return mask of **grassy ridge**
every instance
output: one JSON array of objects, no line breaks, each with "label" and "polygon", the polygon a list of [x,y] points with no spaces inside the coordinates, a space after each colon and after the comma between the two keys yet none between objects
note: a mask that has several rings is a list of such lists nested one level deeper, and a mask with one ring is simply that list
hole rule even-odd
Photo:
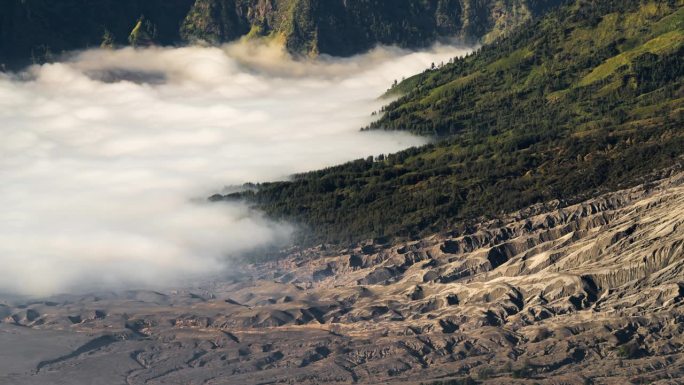
[{"label": "grassy ridge", "polygon": [[681,162],[684,145],[684,73],[682,31],[683,1],[580,0],[524,27],[513,34],[443,68],[418,75],[395,88],[408,93],[389,105],[371,129],[405,130],[443,138],[435,144],[390,155],[355,161],[341,166],[296,176],[292,182],[262,184],[258,190],[228,196],[224,199],[247,199],[272,216],[303,224],[300,242],[346,242],[372,238],[408,238],[420,236],[483,216],[490,216],[551,199],[576,200],[604,191],[637,184],[649,173]]}]

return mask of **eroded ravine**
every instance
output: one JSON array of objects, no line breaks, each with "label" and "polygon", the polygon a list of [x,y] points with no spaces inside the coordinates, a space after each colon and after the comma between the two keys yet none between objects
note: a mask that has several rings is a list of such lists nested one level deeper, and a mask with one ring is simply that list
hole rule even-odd
[{"label": "eroded ravine", "polygon": [[0,337],[18,326],[91,336],[88,342],[77,345],[74,351],[40,363],[40,371],[8,376],[12,383],[52,383],[108,361],[107,370],[133,384],[198,383],[411,383],[408,379],[441,379],[470,377],[492,383],[676,383],[684,366],[684,311],[684,175],[679,171],[658,182],[610,194],[562,209],[557,202],[538,206],[460,232],[454,231],[399,245],[366,244],[338,252],[321,248],[298,250],[279,262],[249,267],[247,277],[196,288],[164,293],[134,291],[117,294],[63,298],[52,301],[0,307],[4,317]]}]

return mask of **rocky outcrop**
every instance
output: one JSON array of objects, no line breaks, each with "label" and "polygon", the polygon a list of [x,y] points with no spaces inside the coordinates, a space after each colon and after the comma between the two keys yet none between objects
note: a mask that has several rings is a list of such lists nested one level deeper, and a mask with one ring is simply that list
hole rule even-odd
[{"label": "rocky outcrop", "polygon": [[228,380],[232,383],[416,383],[415,380],[475,380],[485,383],[573,384],[676,383],[684,373],[684,235],[684,174],[678,173],[659,182],[605,195],[574,206],[563,207],[557,202],[541,205],[463,230],[456,230],[401,245],[366,244],[336,252],[321,247],[291,252],[288,258],[268,264],[251,266],[241,278],[169,293],[135,292],[3,306],[1,330],[18,324],[35,330],[71,330],[104,336],[109,343],[86,350],[77,346],[73,353],[42,361],[39,372],[16,377],[34,383],[50,383],[78,368],[86,368],[121,354],[137,365],[125,373],[127,384]]},{"label": "rocky outcrop", "polygon": [[254,13],[259,7],[251,11],[239,7],[235,0],[226,0],[222,1],[212,0],[197,0],[183,22],[180,30],[182,38],[187,41],[201,40],[213,44],[218,44],[236,39],[244,35],[248,34],[252,27],[252,23],[248,20],[248,16],[253,16],[255,23],[258,16]]},{"label": "rocky outcrop", "polygon": [[456,37],[468,42],[492,39],[561,2],[553,0],[537,1],[518,0],[509,2],[460,0],[382,0],[378,1],[344,0],[198,0],[193,7],[183,25],[183,35],[186,40],[200,39],[214,43],[231,40],[248,34],[252,37],[261,36],[281,36],[290,52],[307,55],[322,53],[340,56],[350,55],[364,51],[378,44],[385,44],[412,47],[429,44],[441,37]]},{"label": "rocky outcrop", "polygon": [[[281,0],[106,0],[95,2],[80,0],[60,0],[59,5],[47,0],[8,0],[0,3],[0,64],[15,66],[35,61],[53,60],[64,51],[102,46],[194,43],[200,41],[215,44],[233,41],[242,37],[276,39],[294,54],[308,56],[323,54],[346,56],[362,52],[378,44],[412,47],[424,46],[444,37],[453,37],[472,42],[495,37],[558,4],[562,0],[516,0],[504,2],[488,0]],[[144,24],[137,23],[143,17]]]}]

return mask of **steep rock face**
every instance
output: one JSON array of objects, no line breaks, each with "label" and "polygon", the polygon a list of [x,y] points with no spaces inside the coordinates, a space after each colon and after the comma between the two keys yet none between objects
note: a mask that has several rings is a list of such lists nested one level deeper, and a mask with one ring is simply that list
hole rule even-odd
[{"label": "steep rock face", "polygon": [[243,277],[166,293],[135,291],[0,305],[0,344],[21,332],[23,345],[44,343],[40,333],[72,333],[80,338],[70,354],[61,347],[26,373],[9,370],[0,382],[23,384],[49,384],[81,377],[94,367],[117,368],[128,384],[206,382],[257,384],[262,383],[379,383],[416,384],[421,382],[475,379],[490,384],[624,384],[628,383],[675,384],[684,374],[684,173],[673,173],[661,181],[605,195],[567,208],[556,202],[536,206],[463,230],[453,230],[409,243],[392,245],[366,244],[343,250],[327,250],[321,247],[295,251],[282,261],[248,267]]},{"label": "steep rock face", "polygon": [[486,35],[490,39],[518,25],[522,22],[560,3],[554,0],[536,1],[517,0],[508,2],[464,0],[431,0],[427,1],[409,0],[326,0],[198,0],[184,23],[184,37],[189,40],[196,38],[213,42],[231,40],[246,34],[266,36],[276,34],[284,37],[287,48],[293,53],[312,54],[351,55],[370,48],[376,44],[394,44],[406,47],[425,45],[441,37],[458,37],[468,41],[478,40]]},{"label": "steep rock face", "polygon": [[243,7],[239,7],[235,0],[197,0],[183,22],[181,29],[181,34],[182,38],[188,41],[197,40],[203,40],[215,44],[235,39],[246,34],[250,31],[251,26],[248,20]]},{"label": "steep rock face", "polygon": [[533,15],[543,12],[562,0],[516,0],[503,2],[496,0],[229,0],[100,0],[96,1],[74,0],[63,0],[56,2],[45,0],[8,0],[0,3],[0,63],[13,66],[33,61],[51,60],[63,51],[108,45],[126,45],[128,37],[142,15],[156,33],[154,44],[178,44],[200,40],[215,44],[231,41],[243,37],[278,37],[290,52],[303,55],[314,55],[321,53],[344,56],[362,52],[377,44],[394,44],[405,47],[415,47],[431,43],[440,37],[456,37],[472,41],[477,40],[488,34],[494,36],[512,28]]}]

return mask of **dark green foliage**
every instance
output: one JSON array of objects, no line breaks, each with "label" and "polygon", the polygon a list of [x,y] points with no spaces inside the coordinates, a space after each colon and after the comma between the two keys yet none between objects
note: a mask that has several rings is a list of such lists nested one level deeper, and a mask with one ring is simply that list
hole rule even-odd
[{"label": "dark green foliage", "polygon": [[[633,60],[632,72],[624,73],[621,79],[610,78],[587,87],[580,87],[582,78],[605,61],[633,48],[633,44],[641,44],[661,34],[646,30],[628,42],[621,35],[625,31],[612,31],[614,38],[608,42],[595,40],[575,41],[569,39],[574,31],[586,31],[590,33],[607,33],[599,30],[610,26],[588,26],[592,20],[601,19],[602,15],[617,12],[628,14],[630,9],[639,14],[638,1],[588,1],[593,4],[573,12],[567,6],[519,30],[510,37],[484,47],[477,54],[456,62],[439,71],[429,71],[407,80],[411,87],[408,94],[388,106],[383,118],[371,125],[371,129],[407,130],[420,134],[445,136],[467,131],[485,132],[506,130],[512,126],[520,126],[521,113],[528,119],[526,130],[538,124],[568,126],[575,123],[582,124],[608,112],[616,116],[615,106],[623,103],[625,98],[633,98],[651,91],[643,87],[658,87],[667,85],[677,80],[683,65],[678,52],[669,52],[664,56],[646,53]],[[613,92],[595,93],[608,85],[608,80],[626,82],[635,76],[639,89],[632,90],[624,84]],[[558,94],[553,103],[548,102],[555,92],[571,92]],[[547,127],[537,127],[535,131],[548,131]]]},{"label": "dark green foliage", "polygon": [[[418,133],[440,135],[440,142],[380,158],[360,160],[328,169],[295,176],[291,182],[261,184],[257,190],[229,196],[225,199],[246,199],[276,218],[284,218],[302,225],[299,241],[305,243],[321,242],[338,243],[385,237],[407,239],[419,237],[457,225],[462,226],[482,216],[494,216],[553,199],[576,201],[603,192],[638,184],[655,171],[681,162],[684,145],[683,115],[684,105],[682,50],[679,27],[663,28],[664,21],[682,16],[681,7],[660,2],[658,12],[647,11],[653,2],[607,0],[603,1],[579,1],[577,6],[568,6],[473,54],[441,68],[407,80],[415,89],[388,107],[373,129],[406,129]],[[643,20],[614,30],[600,21],[615,16],[617,20]],[[583,41],[608,32],[614,34],[605,41]],[[614,68],[608,65],[618,60],[628,63]],[[630,42],[615,43],[628,36]]]}]

